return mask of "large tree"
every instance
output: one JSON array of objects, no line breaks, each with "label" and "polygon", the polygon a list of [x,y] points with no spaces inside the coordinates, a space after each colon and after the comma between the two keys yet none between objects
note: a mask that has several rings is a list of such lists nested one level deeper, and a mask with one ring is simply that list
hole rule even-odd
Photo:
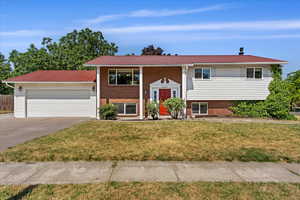
[{"label": "large tree", "polygon": [[291,85],[292,102],[293,106],[300,105],[300,70],[298,70],[289,74],[288,75],[287,80]]},{"label": "large tree", "polygon": [[155,48],[154,45],[150,45],[142,49],[142,54],[140,55],[163,55],[164,50],[159,47]]},{"label": "large tree", "polygon": [[3,83],[1,81],[6,79],[10,77],[12,72],[11,67],[8,61],[6,60],[4,55],[0,53],[0,94],[8,94],[12,93],[12,89],[8,87]]},{"label": "large tree", "polygon": [[75,70],[85,69],[83,63],[96,57],[104,55],[113,55],[117,52],[118,48],[114,43],[110,43],[104,39],[103,33],[99,32],[94,32],[88,28],[79,31],[75,30],[69,33],[62,37],[55,43],[51,38],[47,37],[43,38],[42,43],[41,41],[42,47],[38,49],[35,45],[31,44],[27,51],[22,53],[15,50],[11,51],[9,59],[13,64],[15,68],[14,75],[18,75],[38,70],[50,70],[54,69]]}]

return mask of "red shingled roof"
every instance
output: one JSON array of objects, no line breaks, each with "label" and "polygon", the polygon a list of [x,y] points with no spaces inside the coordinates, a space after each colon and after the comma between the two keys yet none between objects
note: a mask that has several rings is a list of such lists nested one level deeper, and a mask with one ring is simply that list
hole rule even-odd
[{"label": "red shingled roof", "polygon": [[6,81],[9,82],[94,82],[96,79],[96,72],[93,70],[79,70],[75,71],[67,70],[39,70],[41,71],[37,71],[23,75],[7,79]]},{"label": "red shingled roof", "polygon": [[176,56],[101,56],[85,63],[87,65],[179,65],[183,64],[206,63],[286,63],[286,61],[249,55],[180,55]]}]

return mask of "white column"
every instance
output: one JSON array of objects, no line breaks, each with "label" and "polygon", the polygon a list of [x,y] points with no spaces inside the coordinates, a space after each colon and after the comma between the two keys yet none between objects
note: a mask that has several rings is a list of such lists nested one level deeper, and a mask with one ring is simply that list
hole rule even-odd
[{"label": "white column", "polygon": [[96,96],[97,100],[96,98],[96,113],[97,119],[100,119],[99,111],[100,105],[100,67],[97,67],[96,70],[96,94],[97,92]]},{"label": "white column", "polygon": [[139,68],[139,118],[141,119],[145,118],[144,117],[143,110],[144,112],[143,105],[143,68],[141,65]]},{"label": "white column", "polygon": [[[186,105],[186,99],[187,99],[186,97],[187,93],[186,95],[187,87],[187,65],[183,65],[182,68],[182,98],[184,101]],[[186,117],[186,107],[184,110],[184,117]]]}]

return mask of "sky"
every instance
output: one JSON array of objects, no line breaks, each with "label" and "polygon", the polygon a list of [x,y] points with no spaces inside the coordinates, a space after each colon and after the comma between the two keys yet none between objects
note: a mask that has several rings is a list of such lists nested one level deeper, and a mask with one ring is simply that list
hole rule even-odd
[{"label": "sky", "polygon": [[149,1],[135,0],[14,0],[0,0],[0,52],[6,56],[14,49],[23,52],[32,43],[39,46],[43,37],[50,37],[56,40],[75,29],[89,28],[103,33],[106,40],[116,43],[119,48],[118,55],[124,55],[128,53],[140,54],[142,48],[151,44],[163,48],[166,53],[185,55],[220,55],[237,54],[240,47],[244,47],[247,54],[286,60],[290,63],[284,66],[284,75],[300,69],[300,0],[240,0],[236,1],[216,0],[205,1],[195,0],[163,0],[153,0]]}]

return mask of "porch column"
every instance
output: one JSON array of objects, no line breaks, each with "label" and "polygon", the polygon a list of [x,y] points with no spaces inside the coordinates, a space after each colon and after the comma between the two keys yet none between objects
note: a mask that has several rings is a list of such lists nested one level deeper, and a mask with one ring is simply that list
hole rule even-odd
[{"label": "porch column", "polygon": [[143,68],[141,65],[139,68],[139,118],[142,119],[144,118],[143,100]]},{"label": "porch column", "polygon": [[[186,95],[187,88],[187,67],[189,66],[185,65],[182,65],[182,98],[184,101],[186,106],[187,94]],[[187,110],[185,107],[184,112],[184,118],[186,118],[186,110]]]},{"label": "porch column", "polygon": [[96,70],[96,99],[97,97],[96,102],[96,113],[97,119],[100,119],[99,111],[100,105],[100,67],[97,67]]}]

